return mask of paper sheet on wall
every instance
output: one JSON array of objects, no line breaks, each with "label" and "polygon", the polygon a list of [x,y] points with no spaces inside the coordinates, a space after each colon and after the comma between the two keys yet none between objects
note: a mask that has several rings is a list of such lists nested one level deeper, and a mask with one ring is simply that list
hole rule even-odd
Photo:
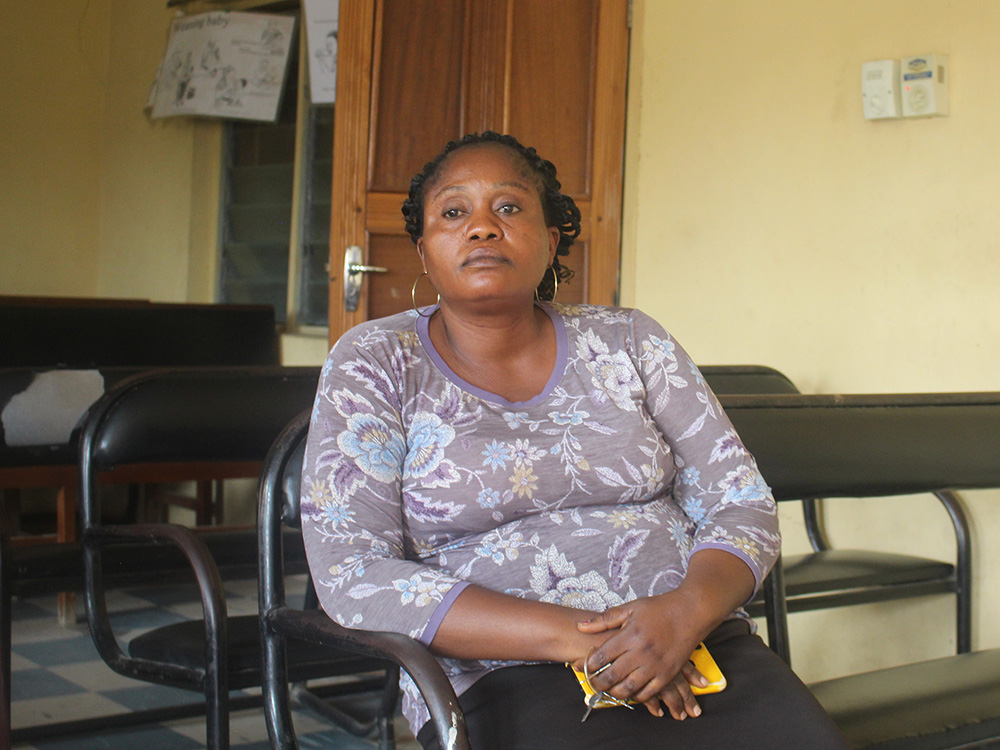
[{"label": "paper sheet on wall", "polygon": [[308,46],[311,101],[315,104],[326,104],[335,102],[336,86],[338,19],[339,15],[339,0],[303,0],[305,14]]},{"label": "paper sheet on wall", "polygon": [[286,74],[295,21],[293,17],[270,14],[222,11],[180,17],[173,21],[166,51],[158,73],[152,113],[153,118],[188,115],[201,115],[272,121],[276,118]]}]

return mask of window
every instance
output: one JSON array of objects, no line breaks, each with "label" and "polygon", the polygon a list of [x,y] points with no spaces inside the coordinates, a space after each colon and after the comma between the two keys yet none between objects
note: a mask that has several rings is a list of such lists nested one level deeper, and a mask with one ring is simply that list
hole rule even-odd
[{"label": "window", "polygon": [[282,104],[275,123],[234,120],[225,125],[220,226],[219,300],[227,303],[266,304],[274,306],[277,320],[288,328],[328,325],[328,275],[334,105],[311,105],[306,81],[308,74],[298,49],[305,44],[299,17],[299,48],[293,48]]}]

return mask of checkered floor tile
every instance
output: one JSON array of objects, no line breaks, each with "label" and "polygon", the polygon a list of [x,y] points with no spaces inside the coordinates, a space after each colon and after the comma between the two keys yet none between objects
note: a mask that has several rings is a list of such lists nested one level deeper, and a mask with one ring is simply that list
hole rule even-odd
[{"label": "checkered floor tile", "polygon": [[[98,656],[85,621],[63,627],[57,621],[57,601],[55,596],[21,600],[14,603],[12,650],[12,726],[15,731],[94,717],[112,717],[143,709],[198,703],[198,693],[153,685],[124,677],[110,670]],[[205,748],[204,716],[148,726],[101,730],[98,734],[78,735],[14,744],[15,750],[117,750],[135,748],[146,750],[181,750]],[[116,631],[123,643],[155,626],[202,616],[193,588],[180,586],[153,590],[113,592],[108,601]],[[375,747],[373,743],[360,740],[306,713],[295,712],[294,721],[302,750],[325,748],[356,750]],[[235,711],[231,717],[231,745],[242,750],[269,750],[262,708]],[[227,605],[232,615],[256,612],[257,594],[254,580],[227,583]],[[398,750],[420,750],[402,719],[396,721]]]}]

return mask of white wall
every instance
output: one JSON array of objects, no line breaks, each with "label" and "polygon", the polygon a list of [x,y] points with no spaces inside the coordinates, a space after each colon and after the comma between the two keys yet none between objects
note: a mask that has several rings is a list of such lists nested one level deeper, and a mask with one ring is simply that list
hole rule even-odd
[{"label": "white wall", "polygon": [[[943,4],[929,0],[769,0],[635,0],[631,54],[622,301],[643,308],[666,325],[699,363],[759,363],[778,367],[809,392],[900,392],[1000,390],[1000,178],[1000,97],[996,97],[1000,4],[986,0]],[[952,598],[792,616],[796,664],[808,679],[952,651]],[[950,115],[946,118],[868,122],[862,116],[860,84],[862,62],[930,53],[951,55]],[[948,558],[953,555],[946,518],[933,501],[892,500],[873,511],[868,503],[831,503],[830,528],[836,544],[923,551]],[[1000,493],[969,493],[977,543],[976,644],[1000,646],[1000,534]],[[794,516],[783,511],[787,535],[796,547]]]}]

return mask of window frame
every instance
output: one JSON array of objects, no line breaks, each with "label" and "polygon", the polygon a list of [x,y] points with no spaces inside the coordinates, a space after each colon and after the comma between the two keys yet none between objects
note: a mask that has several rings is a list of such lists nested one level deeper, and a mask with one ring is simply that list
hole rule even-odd
[{"label": "window frame", "polygon": [[[237,11],[283,13],[294,12],[296,19],[298,73],[292,93],[286,82],[285,96],[292,95],[296,97],[295,135],[291,216],[288,245],[288,267],[285,321],[280,327],[282,333],[327,338],[329,324],[304,324],[300,322],[300,304],[304,279],[304,257],[303,234],[309,208],[311,170],[309,159],[312,149],[314,110],[336,106],[332,104],[313,105],[310,97],[308,73],[308,53],[302,4],[297,0],[168,0],[167,6],[179,8],[185,15],[216,11]],[[195,153],[210,149],[216,152],[216,172],[213,180],[195,183],[195,205],[209,200],[215,206],[212,231],[192,232],[193,248],[199,245],[211,253],[212,265],[210,297],[217,302],[223,301],[223,245],[225,240],[228,191],[226,176],[231,120],[217,120],[208,127],[213,134],[210,146],[207,140],[196,135]],[[329,258],[327,253],[325,264],[327,290],[329,281]],[[207,246],[210,234],[212,238],[210,250]]]}]

